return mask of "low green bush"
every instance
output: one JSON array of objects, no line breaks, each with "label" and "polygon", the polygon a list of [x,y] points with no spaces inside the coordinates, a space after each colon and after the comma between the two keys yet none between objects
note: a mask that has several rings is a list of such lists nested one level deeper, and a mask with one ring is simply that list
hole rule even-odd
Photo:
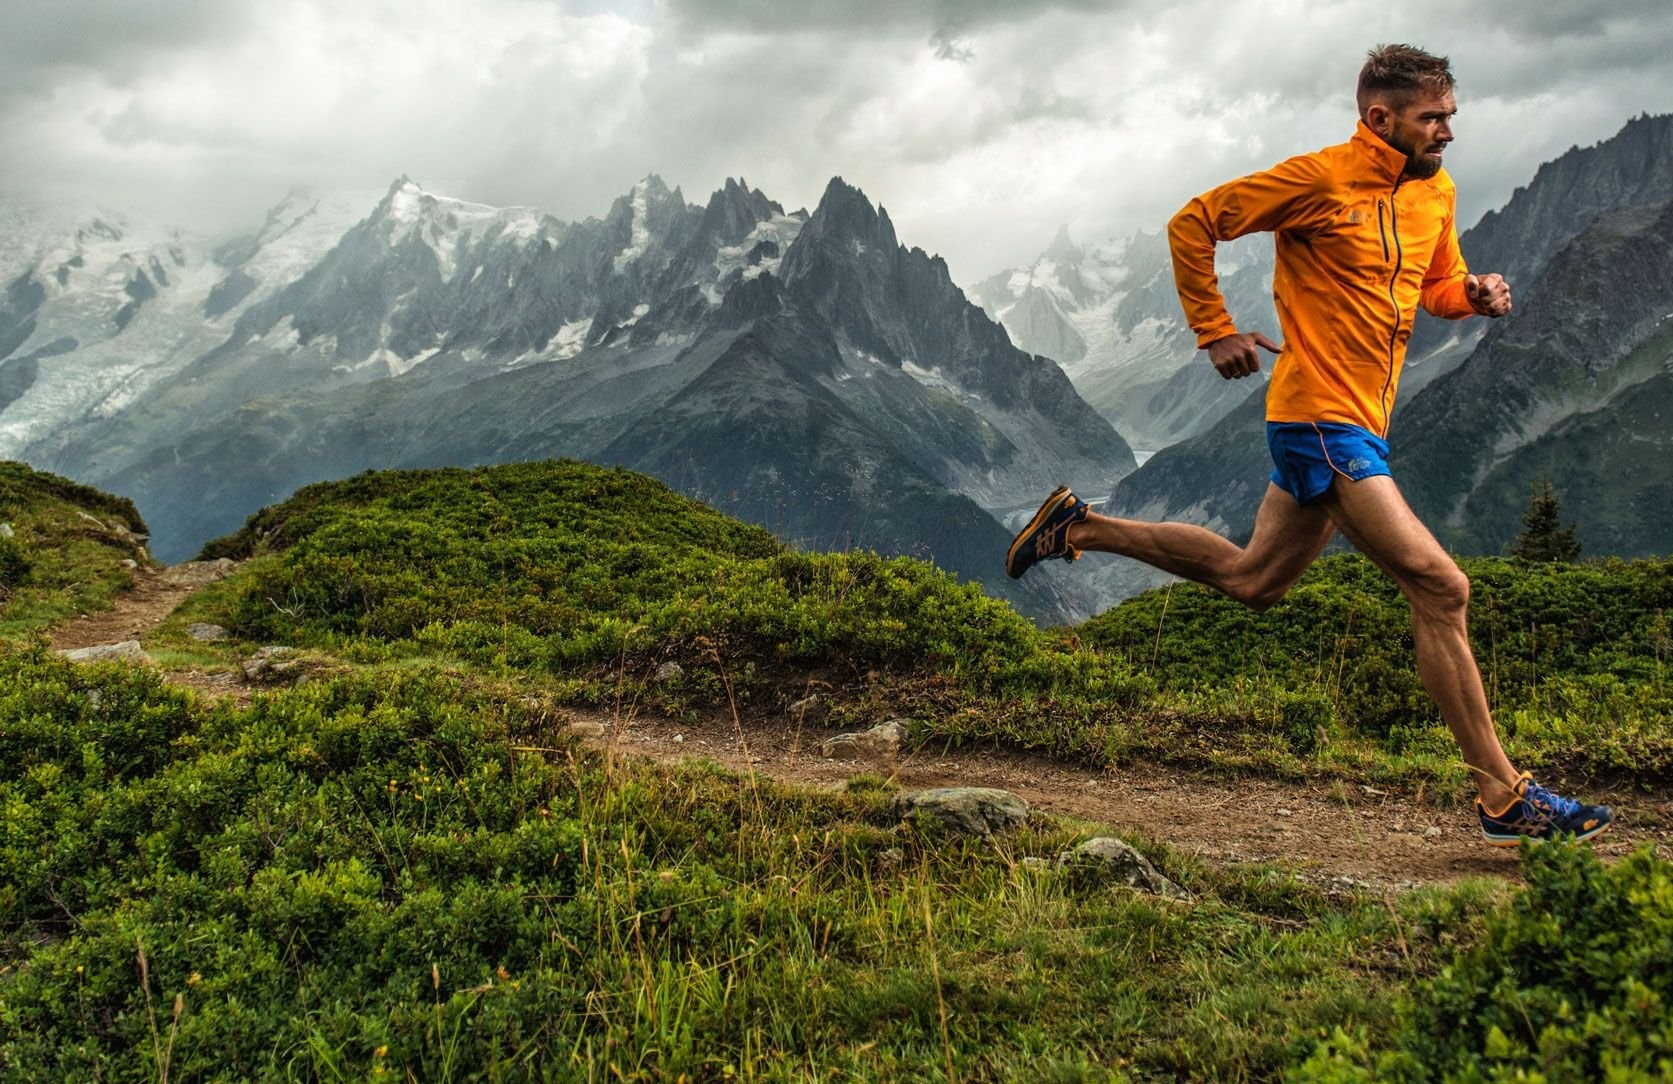
[{"label": "low green bush", "polygon": [[0,649],[0,1072],[5,1081],[250,1079],[909,1080],[953,1073],[963,1079],[1121,1079],[1124,1066],[1140,1078],[1263,1078],[1283,1070],[1294,1036],[1384,1016],[1399,963],[1395,918],[1381,900],[1335,900],[1204,868],[1150,845],[1150,858],[1197,894],[1189,906],[1074,882],[1019,861],[1071,847],[1081,833],[1042,821],[1002,840],[924,840],[894,827],[890,787],[876,780],[842,794],[803,793],[696,765],[658,770],[589,754],[519,694],[500,698],[432,671],[354,673],[259,697],[250,707],[206,706],[144,669],[115,664],[75,667],[45,651]]},{"label": "low green bush", "polygon": [[14,537],[0,536],[0,602],[4,599],[9,589],[22,584],[28,575],[32,565],[21,546]]},{"label": "low green bush", "polygon": [[12,537],[0,537],[0,641],[23,642],[72,615],[110,609],[117,593],[133,581],[127,564],[145,558],[137,539],[147,530],[132,502],[13,461],[0,461],[0,522],[11,525]]},{"label": "low green bush", "polygon": [[1673,1078],[1673,868],[1647,847],[1607,867],[1587,846],[1551,844],[1528,847],[1522,862],[1528,885],[1486,922],[1484,935],[1414,988],[1398,1010],[1396,1027],[1383,1043],[1341,1029],[1317,1047],[1289,1079],[1300,1084],[1347,1084],[1354,1081],[1471,1082],[1652,1081]]}]

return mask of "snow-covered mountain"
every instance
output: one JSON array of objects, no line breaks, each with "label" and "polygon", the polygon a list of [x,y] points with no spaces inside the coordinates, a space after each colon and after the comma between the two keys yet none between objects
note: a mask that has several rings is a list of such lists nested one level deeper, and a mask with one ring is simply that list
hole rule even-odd
[{"label": "snow-covered mountain", "polygon": [[[1165,232],[1156,231],[1084,247],[1074,244],[1065,225],[1034,264],[1001,272],[977,284],[970,292],[1023,349],[1057,359],[1080,393],[1130,442],[1141,462],[1155,451],[1203,431],[1264,385],[1255,381],[1224,382],[1205,362],[1186,323],[1175,293]],[[1223,292],[1239,325],[1278,334],[1270,293],[1273,260],[1270,239],[1248,238],[1222,246],[1216,256]]]},{"label": "snow-covered mountain", "polygon": [[[837,178],[814,212],[789,212],[738,180],[696,206],[651,175],[614,203],[605,217],[566,224],[532,209],[488,207],[433,194],[403,177],[379,198],[287,199],[251,234],[212,242],[173,234],[139,245],[142,232],[113,227],[72,251],[45,250],[10,282],[0,323],[0,393],[0,452],[133,496],[152,524],[158,554],[178,558],[299,485],[372,467],[462,464],[567,455],[634,466],[809,547],[859,545],[932,557],[1042,617],[1071,618],[1108,600],[1040,578],[1016,585],[1001,573],[1008,534],[996,518],[1033,505],[1058,480],[1105,492],[1136,464],[1124,441],[1079,397],[1055,363],[1022,352],[953,284],[943,261],[899,243],[886,211]],[[81,261],[61,283],[57,272],[77,253]]]},{"label": "snow-covered mountain", "polygon": [[87,419],[111,419],[155,386],[179,374],[190,361],[226,341],[240,313],[291,284],[328,252],[369,203],[364,194],[344,194],[320,200],[294,193],[272,211],[260,231],[217,242],[106,211],[78,214],[46,211],[0,213],[0,227],[7,227],[7,285],[0,306],[0,456],[21,458],[29,448]]}]

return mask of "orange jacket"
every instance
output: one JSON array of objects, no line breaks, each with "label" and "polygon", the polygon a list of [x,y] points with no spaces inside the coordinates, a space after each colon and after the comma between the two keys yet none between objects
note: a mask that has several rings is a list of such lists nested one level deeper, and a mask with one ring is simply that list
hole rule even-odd
[{"label": "orange jacket", "polygon": [[1351,140],[1224,184],[1192,200],[1169,223],[1169,237],[1177,288],[1188,320],[1202,347],[1236,332],[1214,276],[1214,244],[1256,231],[1274,232],[1277,255],[1273,289],[1283,340],[1267,394],[1267,420],[1285,422],[1327,421],[1354,424],[1385,437],[1417,304],[1439,317],[1458,318],[1473,314],[1463,285],[1466,272],[1455,231],[1455,187],[1444,171],[1426,180],[1400,179],[1407,157],[1361,123]]}]

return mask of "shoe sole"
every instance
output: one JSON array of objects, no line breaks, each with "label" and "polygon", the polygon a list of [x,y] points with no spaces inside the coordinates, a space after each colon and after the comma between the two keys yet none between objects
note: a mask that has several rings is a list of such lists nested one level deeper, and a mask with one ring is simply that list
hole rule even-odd
[{"label": "shoe sole", "polygon": [[1059,485],[1046,499],[1026,526],[1015,536],[1007,554],[1006,569],[1008,576],[1014,579],[1019,579],[1023,572],[1013,571],[1018,550],[1025,539],[1035,532],[1056,509],[1063,497],[1070,495],[1070,488],[1066,485]]},{"label": "shoe sole", "polygon": [[[1537,844],[1549,841],[1549,837],[1492,835],[1483,830],[1483,837],[1490,846],[1505,848],[1518,846],[1523,839],[1528,839]],[[1578,834],[1560,833],[1560,837],[1578,842],[1588,841],[1608,830],[1613,822],[1608,822],[1587,832]]]}]

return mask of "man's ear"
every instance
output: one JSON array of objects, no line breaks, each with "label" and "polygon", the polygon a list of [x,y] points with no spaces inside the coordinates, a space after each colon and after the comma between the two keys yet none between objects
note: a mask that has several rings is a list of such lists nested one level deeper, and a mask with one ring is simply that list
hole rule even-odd
[{"label": "man's ear", "polygon": [[1364,114],[1364,121],[1369,128],[1381,135],[1386,135],[1391,125],[1393,111],[1384,102],[1372,102],[1367,107]]}]

